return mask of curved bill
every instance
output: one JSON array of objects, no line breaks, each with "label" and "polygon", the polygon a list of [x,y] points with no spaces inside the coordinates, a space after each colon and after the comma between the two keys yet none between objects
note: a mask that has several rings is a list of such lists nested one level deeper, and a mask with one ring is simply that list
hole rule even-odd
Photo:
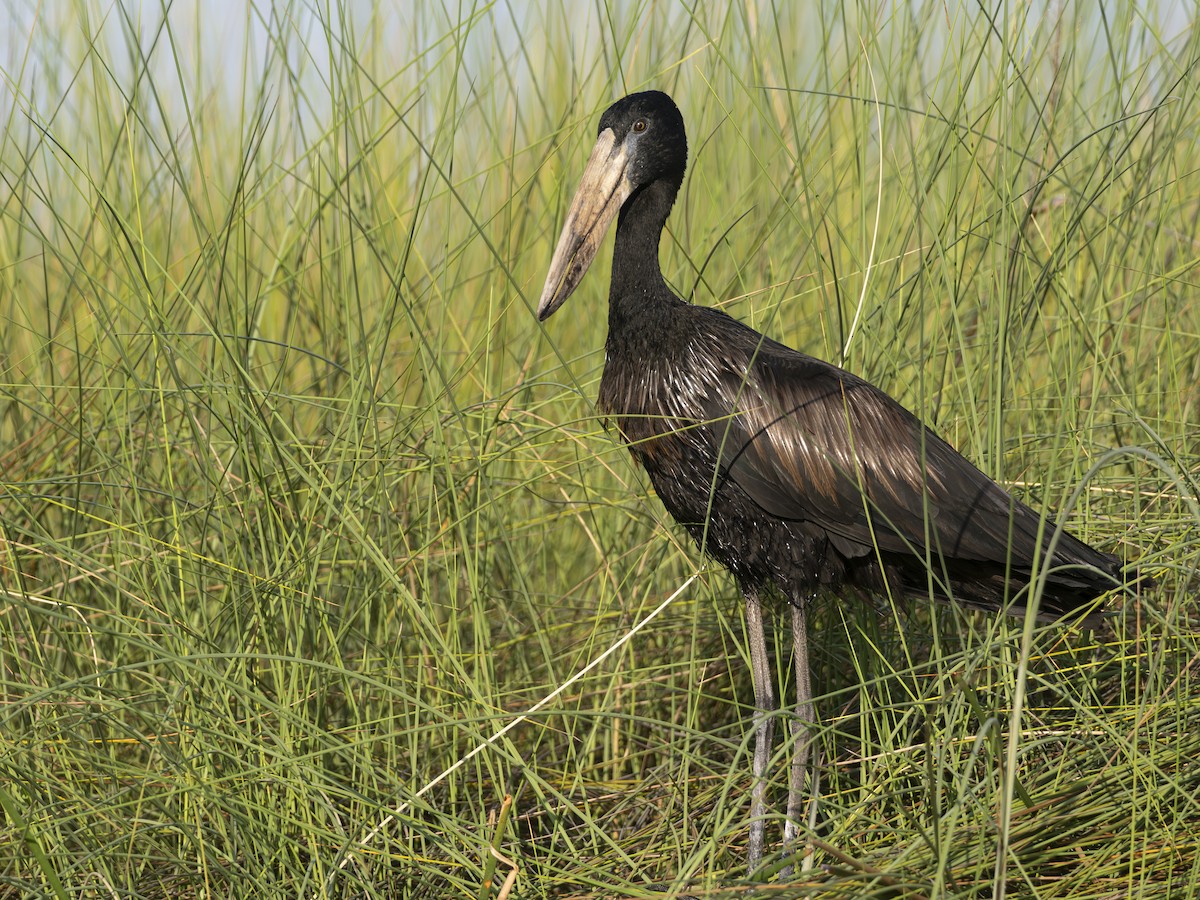
[{"label": "curved bill", "polygon": [[630,155],[625,144],[617,145],[613,130],[608,128],[601,132],[586,166],[579,186],[567,214],[563,229],[550,264],[549,272],[537,309],[538,320],[544,321],[571,295],[594,259],[609,226],[634,188],[628,177],[627,170]]}]

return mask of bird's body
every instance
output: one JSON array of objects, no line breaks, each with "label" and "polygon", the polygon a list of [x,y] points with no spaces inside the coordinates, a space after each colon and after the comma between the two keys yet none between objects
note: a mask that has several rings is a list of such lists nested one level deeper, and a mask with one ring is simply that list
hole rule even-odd
[{"label": "bird's body", "polygon": [[621,99],[603,114],[596,144],[565,223],[537,313],[544,321],[573,292],[592,261],[608,226],[618,217],[609,300],[608,336],[598,404],[649,476],[666,509],[710,555],[732,571],[747,601],[747,623],[757,707],[750,860],[755,867],[763,852],[764,783],[775,705],[763,633],[762,594],[774,585],[790,601],[797,681],[797,721],[785,844],[796,836],[813,711],[808,676],[805,606],[812,594],[852,585],[864,590],[930,596],[978,607],[1014,612],[1035,601],[1041,618],[1055,618],[1085,608],[1122,579],[1118,559],[1084,544],[1012,497],[888,395],[851,373],[775,342],[718,310],[689,304],[674,294],[663,279],[658,258],[659,239],[682,182],[687,152],[682,116],[667,95],[648,91]]},{"label": "bird's body", "polygon": [[1052,565],[1045,564],[1055,525],[1012,497],[884,392],[846,371],[772,341],[720,311],[686,304],[672,295],[640,299],[640,314],[627,323],[611,320],[606,363],[599,394],[599,409],[614,422],[669,512],[704,549],[733,573],[744,589],[776,585],[793,601],[847,584],[871,591],[936,597],[987,609],[1022,608],[1034,562],[1048,570],[1038,609],[1042,618],[1056,618],[1088,603],[1119,580],[1119,561],[1063,532],[1057,536]]}]

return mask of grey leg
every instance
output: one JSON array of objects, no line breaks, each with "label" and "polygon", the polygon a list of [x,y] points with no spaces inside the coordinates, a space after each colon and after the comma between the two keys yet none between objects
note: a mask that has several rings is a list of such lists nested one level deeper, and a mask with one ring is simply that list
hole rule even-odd
[{"label": "grey leg", "polygon": [[762,859],[764,846],[766,777],[772,742],[774,721],[772,715],[776,707],[763,623],[761,601],[757,593],[746,591],[745,595],[747,628],[750,647],[756,710],[755,717],[755,745],[753,765],[754,782],[752,788],[751,817],[748,866],[751,874],[757,869]]},{"label": "grey leg", "polygon": [[[784,848],[786,853],[797,838],[804,800],[804,787],[810,752],[811,732],[815,719],[810,680],[805,606],[794,601],[791,605],[793,649],[797,695],[796,716],[791,725],[792,738],[794,743],[793,756],[789,781],[789,792],[784,835]],[[781,872],[781,877],[791,876],[791,866]]]}]

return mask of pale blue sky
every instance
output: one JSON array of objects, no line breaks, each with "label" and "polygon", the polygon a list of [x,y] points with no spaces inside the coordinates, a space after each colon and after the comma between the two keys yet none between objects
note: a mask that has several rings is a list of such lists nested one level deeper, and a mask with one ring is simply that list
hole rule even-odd
[{"label": "pale blue sky", "polygon": [[[411,0],[121,0],[0,0],[0,121],[8,118],[14,102],[21,108],[33,107],[45,117],[72,88],[74,78],[95,84],[97,73],[79,69],[89,62],[88,37],[95,36],[103,51],[89,59],[110,68],[111,74],[99,73],[126,89],[133,66],[130,35],[136,34],[144,53],[152,48],[153,87],[161,93],[185,90],[200,95],[189,100],[222,96],[236,104],[252,96],[265,83],[260,70],[268,57],[279,67],[282,57],[270,41],[283,35],[289,70],[301,73],[299,83],[311,85],[312,112],[320,116],[320,85],[329,82],[329,33],[343,33],[340,23],[331,28],[320,19],[332,15],[352,24],[356,47],[396,48],[395,61],[376,65],[375,72],[401,67],[420,49],[453,31],[455,23],[444,16],[469,18],[472,11],[486,10],[487,16],[468,30],[466,59],[500,56],[515,59],[518,42],[540,31],[547,8],[561,21],[565,9],[578,10],[583,34],[596,25],[597,5],[590,2],[572,6],[568,0],[458,0],[428,3]],[[1195,19],[1200,0],[1163,0],[1159,2],[1120,4],[1124,16],[1135,8],[1156,24],[1150,31],[1166,39],[1176,38]],[[642,14],[664,18],[688,15],[680,0],[659,0],[637,8]],[[167,40],[160,28],[164,8],[168,9],[172,40]],[[1058,0],[1034,0],[1032,7],[1059,8]],[[607,0],[622,9],[617,18],[630,16],[633,5]],[[1039,27],[1037,15],[1029,15],[1030,27]],[[1065,0],[1069,5],[1092,0]],[[1104,7],[1119,6],[1111,0]]]}]

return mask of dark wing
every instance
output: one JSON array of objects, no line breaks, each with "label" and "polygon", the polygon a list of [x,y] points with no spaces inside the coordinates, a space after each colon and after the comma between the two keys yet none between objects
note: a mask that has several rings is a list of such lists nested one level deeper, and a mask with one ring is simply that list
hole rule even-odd
[{"label": "dark wing", "polygon": [[[1052,534],[1055,526],[1016,500],[882,391],[845,371],[765,339],[738,366],[728,345],[723,350],[729,364],[719,390],[709,395],[705,412],[721,445],[719,457],[723,475],[737,483],[764,511],[780,518],[805,521],[824,529],[833,545],[848,558],[880,551],[963,561],[989,562],[1027,568]],[[1112,567],[1111,560],[1064,533],[1058,541],[1055,561]]]}]

